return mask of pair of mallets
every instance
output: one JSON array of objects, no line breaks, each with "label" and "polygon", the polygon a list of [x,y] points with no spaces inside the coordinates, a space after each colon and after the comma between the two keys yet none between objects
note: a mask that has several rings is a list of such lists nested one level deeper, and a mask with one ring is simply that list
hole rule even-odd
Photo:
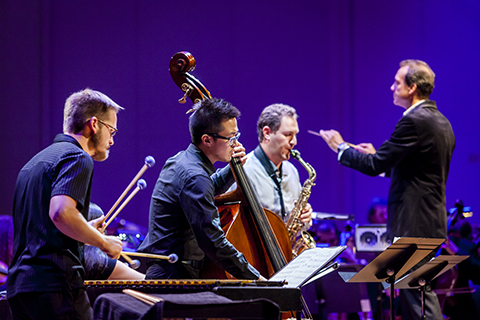
[{"label": "pair of mallets", "polygon": [[[155,164],[155,160],[152,156],[148,156],[145,158],[145,162],[143,166],[127,187],[117,200],[112,207],[105,216],[103,220],[105,223],[104,227],[106,228],[117,216],[120,212],[136,194],[139,191],[146,188],[147,184],[144,179],[139,179],[144,173],[147,169],[153,167]],[[178,259],[178,256],[174,254],[168,256],[149,254],[145,254],[133,252],[128,252],[122,251],[121,256],[128,262],[130,266],[134,269],[138,268],[139,263],[131,259],[129,256],[135,256],[153,258],[167,260],[171,263],[175,263]],[[111,217],[110,216],[130,190],[136,182],[137,186],[136,187],[127,198],[115,212]],[[106,222],[105,222],[109,217],[111,218]]]}]

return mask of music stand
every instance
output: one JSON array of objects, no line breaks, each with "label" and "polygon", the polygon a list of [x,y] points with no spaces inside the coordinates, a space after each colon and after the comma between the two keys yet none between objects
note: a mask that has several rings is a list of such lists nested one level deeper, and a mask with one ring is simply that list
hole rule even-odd
[{"label": "music stand", "polygon": [[376,258],[361,270],[357,273],[353,272],[338,273],[345,281],[350,283],[361,282],[386,282],[390,284],[390,303],[391,319],[395,319],[395,314],[393,306],[394,291],[395,285],[395,279],[399,279],[403,275],[441,245],[446,240],[431,238],[413,238],[403,237],[398,240],[388,247]]},{"label": "music stand", "polygon": [[431,281],[456,265],[469,257],[468,255],[460,256],[441,255],[431,260],[418,269],[406,275],[397,281],[394,286],[398,289],[408,289],[421,288],[421,297],[422,301],[421,308],[422,315],[421,319],[426,319],[425,310],[425,294],[427,286],[431,284]]}]

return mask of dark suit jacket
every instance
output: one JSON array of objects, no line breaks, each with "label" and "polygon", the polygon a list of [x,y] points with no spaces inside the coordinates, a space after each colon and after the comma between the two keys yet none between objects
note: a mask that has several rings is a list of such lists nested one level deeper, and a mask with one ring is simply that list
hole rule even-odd
[{"label": "dark suit jacket", "polygon": [[351,148],[345,150],[341,158],[340,163],[363,173],[374,176],[384,172],[390,173],[391,181],[388,202],[388,215],[387,232],[389,238],[398,237],[446,238],[446,201],[445,192],[450,162],[455,145],[455,137],[449,121],[438,110],[434,101],[426,100],[399,120],[390,139],[384,142],[375,154],[365,155]]}]

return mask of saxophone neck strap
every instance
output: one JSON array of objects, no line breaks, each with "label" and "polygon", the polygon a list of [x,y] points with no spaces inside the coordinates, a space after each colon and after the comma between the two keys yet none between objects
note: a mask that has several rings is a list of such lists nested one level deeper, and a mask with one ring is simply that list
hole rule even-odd
[{"label": "saxophone neck strap", "polygon": [[284,204],[282,191],[281,187],[282,175],[282,164],[279,169],[275,167],[266,154],[260,144],[254,149],[254,155],[257,157],[269,176],[273,181],[276,187],[276,190],[279,196],[280,203],[281,207],[281,212],[282,218],[285,218],[286,213]]}]

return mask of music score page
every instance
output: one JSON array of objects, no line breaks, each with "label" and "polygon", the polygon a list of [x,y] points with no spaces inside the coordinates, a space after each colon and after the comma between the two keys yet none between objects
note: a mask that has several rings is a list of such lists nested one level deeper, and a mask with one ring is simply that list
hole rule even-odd
[{"label": "music score page", "polygon": [[323,268],[329,266],[331,262],[346,249],[346,246],[340,246],[336,247],[313,248],[305,250],[298,256],[290,262],[283,268],[270,278],[269,281],[286,281],[287,283],[284,287],[295,288],[300,287]]}]

